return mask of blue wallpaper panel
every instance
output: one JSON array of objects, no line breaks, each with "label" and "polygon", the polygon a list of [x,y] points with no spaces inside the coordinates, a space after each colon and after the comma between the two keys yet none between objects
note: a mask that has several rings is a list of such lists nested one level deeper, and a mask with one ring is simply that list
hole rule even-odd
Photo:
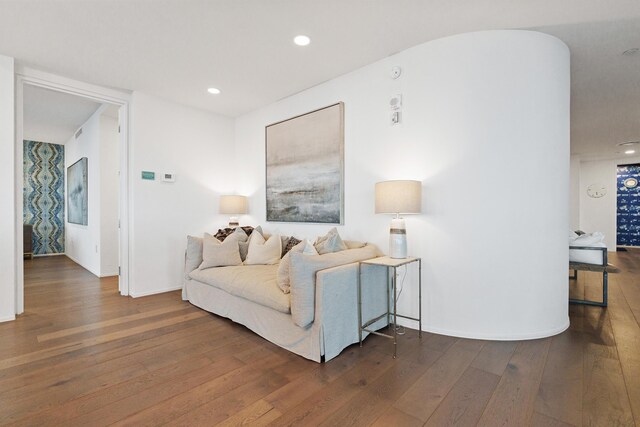
[{"label": "blue wallpaper panel", "polygon": [[64,242],[64,146],[60,145],[33,141],[24,141],[23,146],[24,152],[23,159],[24,173],[23,196],[23,218],[25,223],[33,225],[33,254],[41,254],[64,253],[65,249]]},{"label": "blue wallpaper panel", "polygon": [[623,183],[629,178],[634,178],[640,183],[640,163],[633,165],[618,166],[617,185],[617,244],[627,246],[640,246],[640,184],[634,188],[627,188]]}]

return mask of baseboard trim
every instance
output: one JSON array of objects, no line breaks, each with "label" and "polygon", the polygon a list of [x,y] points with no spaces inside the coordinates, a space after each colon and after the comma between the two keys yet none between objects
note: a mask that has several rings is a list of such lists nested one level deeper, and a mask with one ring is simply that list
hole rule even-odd
[{"label": "baseboard trim", "polygon": [[135,292],[130,292],[129,295],[134,298],[136,298],[148,296],[163,293],[175,291],[183,289],[182,288],[182,286],[177,286],[179,287],[175,287],[161,290],[157,290],[139,293]]},{"label": "baseboard trim", "polygon": [[0,318],[0,323],[5,322],[12,321],[16,320],[16,316],[14,315],[12,316],[4,317]]},{"label": "baseboard trim", "polygon": [[97,277],[100,278],[100,275],[94,271],[92,269],[88,268],[76,259],[68,254],[65,254],[66,256],[67,257],[77,264],[79,265],[86,270],[90,272]]},{"label": "baseboard trim", "polygon": [[[426,328],[423,321],[423,331],[431,333],[469,339],[473,339],[497,341],[518,341],[545,338],[559,334],[569,328],[570,324],[569,318],[567,317],[566,323],[559,327],[544,331],[530,333],[509,335],[480,333],[476,334],[471,334],[464,332],[438,328],[427,327]],[[406,320],[398,318],[398,324],[411,328],[418,329],[418,322],[414,321]]]}]

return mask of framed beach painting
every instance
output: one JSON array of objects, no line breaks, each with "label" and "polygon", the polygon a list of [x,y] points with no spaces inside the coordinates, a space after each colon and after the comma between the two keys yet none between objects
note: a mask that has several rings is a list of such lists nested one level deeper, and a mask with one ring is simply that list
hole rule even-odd
[{"label": "framed beach painting", "polygon": [[84,157],[79,160],[67,168],[67,202],[68,222],[83,225],[88,225],[88,159]]},{"label": "framed beach painting", "polygon": [[342,224],[344,216],[344,105],[342,102],[266,126],[266,220],[274,222],[288,222]]}]

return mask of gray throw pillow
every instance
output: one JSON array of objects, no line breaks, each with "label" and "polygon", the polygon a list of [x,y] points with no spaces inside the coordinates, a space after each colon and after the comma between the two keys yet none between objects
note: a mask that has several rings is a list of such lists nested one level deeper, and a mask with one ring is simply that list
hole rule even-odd
[{"label": "gray throw pillow", "polygon": [[297,252],[291,253],[290,278],[291,305],[292,319],[296,325],[305,328],[313,322],[315,317],[315,281],[317,272],[324,269],[381,256],[381,252],[375,245],[369,244],[361,248],[345,250],[339,252],[322,255],[307,255]]},{"label": "gray throw pillow", "polygon": [[342,251],[347,249],[347,247],[341,238],[338,233],[337,228],[333,227],[325,236],[318,237],[314,245],[319,254],[324,254]]},{"label": "gray throw pillow", "polygon": [[203,248],[203,238],[191,236],[187,236],[187,245],[185,259],[185,278],[189,279],[189,273],[193,271],[198,268],[201,264],[203,260],[202,256]]}]

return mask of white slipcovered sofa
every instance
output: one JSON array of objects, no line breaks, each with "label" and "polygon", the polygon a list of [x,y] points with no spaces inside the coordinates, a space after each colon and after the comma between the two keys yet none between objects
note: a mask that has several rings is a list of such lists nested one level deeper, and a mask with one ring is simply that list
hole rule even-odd
[{"label": "white slipcovered sofa", "polygon": [[[196,240],[190,240],[186,255],[185,274],[182,297],[194,305],[217,315],[225,317],[243,325],[273,343],[294,353],[317,362],[328,361],[335,357],[346,347],[358,341],[357,288],[358,261],[382,255],[377,247],[370,244],[324,255],[308,255],[292,252],[290,269],[291,293],[284,293],[276,284],[277,265],[240,265],[202,269],[195,268],[202,260],[202,241]],[[362,265],[363,296],[363,318],[371,318],[386,311],[387,274],[383,267]],[[386,325],[387,319],[383,317],[373,328],[381,328]]]}]

